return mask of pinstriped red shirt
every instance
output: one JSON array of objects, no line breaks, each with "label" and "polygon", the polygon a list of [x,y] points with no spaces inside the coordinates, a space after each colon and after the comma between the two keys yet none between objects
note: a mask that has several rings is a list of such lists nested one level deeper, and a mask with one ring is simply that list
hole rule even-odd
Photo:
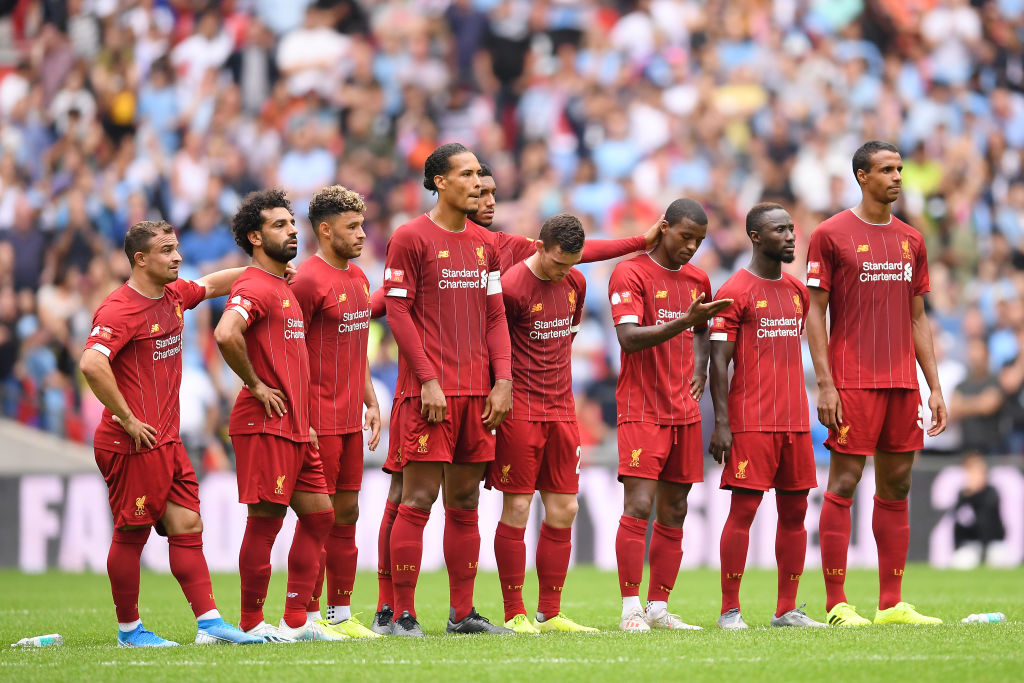
[{"label": "pinstriped red shirt", "polygon": [[887,225],[868,224],[850,210],[845,210],[820,224],[811,235],[808,253],[807,285],[829,291],[829,361],[836,388],[918,388],[911,316],[912,298],[929,291],[927,256],[922,234],[894,216]]}]

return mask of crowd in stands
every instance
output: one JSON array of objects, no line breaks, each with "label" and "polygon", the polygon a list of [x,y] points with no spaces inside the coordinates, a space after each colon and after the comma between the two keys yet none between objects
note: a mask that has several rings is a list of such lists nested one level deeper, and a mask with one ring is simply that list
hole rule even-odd
[{"label": "crowd in stands", "polygon": [[[694,261],[710,274],[714,289],[748,259],[744,214],[757,201],[779,201],[789,208],[798,226],[798,256],[788,269],[801,279],[808,236],[818,222],[860,200],[849,160],[864,139],[889,139],[904,151],[904,192],[896,213],[923,232],[929,249],[932,314],[952,428],[927,446],[938,452],[1022,453],[1024,442],[1024,5],[1021,0],[367,0],[14,0],[0,3],[0,409],[3,415],[87,443],[102,410],[75,370],[95,306],[129,274],[121,239],[134,221],[163,217],[178,228],[187,277],[246,262],[226,226],[241,197],[257,187],[286,188],[302,228],[301,254],[314,248],[304,211],[319,187],[340,183],[366,196],[368,243],[358,264],[379,285],[385,244],[392,230],[432,205],[421,183],[424,158],[440,143],[460,140],[491,166],[497,183],[496,228],[532,236],[546,217],[565,210],[580,216],[590,236],[641,234],[676,196],[701,200],[710,217],[709,237]],[[239,383],[220,359],[211,332],[221,308],[214,301],[190,315],[185,353],[181,431],[190,450],[208,469],[231,465],[224,424]],[[619,355],[604,293],[611,263],[583,267],[590,284],[583,327],[575,342],[574,374],[582,439],[590,446],[614,437],[614,387]],[[374,323],[369,354],[385,415],[396,372],[396,349],[384,323]],[[809,361],[806,374],[813,413],[814,383]]]}]

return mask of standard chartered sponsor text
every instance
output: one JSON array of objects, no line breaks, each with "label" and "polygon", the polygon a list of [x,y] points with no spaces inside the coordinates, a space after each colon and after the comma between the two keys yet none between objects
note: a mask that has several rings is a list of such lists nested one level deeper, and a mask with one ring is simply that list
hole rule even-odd
[{"label": "standard chartered sponsor text", "polygon": [[[158,350],[153,352],[152,356],[153,360],[162,360],[180,353],[182,349],[182,336],[180,332],[178,334],[164,339],[155,339],[155,345],[157,349],[167,349],[162,351]],[[173,345],[173,348],[166,348]]]},{"label": "standard chartered sponsor text", "polygon": [[862,263],[862,271],[859,276],[859,282],[901,281],[910,282],[912,279],[912,274],[913,268],[911,263],[907,262],[874,262],[866,261]]},{"label": "standard chartered sponsor text", "polygon": [[287,326],[284,333],[285,339],[304,339],[305,337],[303,320],[299,319],[293,319],[289,318],[285,320]]},{"label": "standard chartered sponsor text", "polygon": [[478,269],[448,269],[446,268],[441,270],[441,279],[438,284],[439,289],[450,289],[483,288],[487,287],[487,273]]},{"label": "standard chartered sponsor text", "polygon": [[338,327],[338,332],[341,334],[349,333],[364,329],[368,329],[369,325],[370,312],[369,308],[354,312],[345,312],[342,317],[343,322]]},{"label": "standard chartered sponsor text", "polygon": [[758,339],[782,337],[798,337],[800,334],[800,321],[796,318],[780,317],[782,318],[764,318],[760,320],[756,335]]},{"label": "standard chartered sponsor text", "polygon": [[570,335],[571,317],[565,317],[552,320],[536,320],[533,324],[533,329],[530,333],[530,339],[535,340],[542,340],[565,337]]}]

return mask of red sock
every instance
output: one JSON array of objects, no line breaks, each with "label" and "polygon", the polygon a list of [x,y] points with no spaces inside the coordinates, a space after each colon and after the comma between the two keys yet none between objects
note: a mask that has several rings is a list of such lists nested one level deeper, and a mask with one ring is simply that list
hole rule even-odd
[{"label": "red sock", "polygon": [[358,554],[355,538],[356,529],[355,524],[345,525],[335,524],[331,529],[326,545],[327,559],[328,589],[329,593],[328,604],[335,606],[345,606],[350,605],[355,577]]},{"label": "red sock", "polygon": [[643,576],[644,556],[647,526],[647,521],[622,514],[616,537],[616,553],[619,583],[622,597],[639,596],[639,587]]},{"label": "red sock", "polygon": [[908,504],[906,499],[894,501],[879,499],[876,494],[874,501],[872,527],[877,547],[880,592],[879,599],[879,609],[888,609],[901,601],[901,587],[909,545],[909,529]]},{"label": "red sock", "polygon": [[316,512],[299,515],[288,559],[288,577],[284,616],[285,623],[292,628],[298,628],[305,624],[307,619],[306,607],[310,600],[320,567],[320,557],[334,519],[334,510],[329,509]]},{"label": "red sock", "polygon": [[[525,580],[526,548],[524,540],[525,528],[515,527],[499,522],[496,529],[494,539],[494,550],[504,606],[505,621],[512,619],[516,614],[526,614],[522,593]],[[538,547],[538,563],[540,559],[540,552]]]},{"label": "red sock", "polygon": [[565,583],[571,552],[571,528],[556,528],[542,522],[537,548],[536,565],[539,587],[538,612],[546,618],[557,616],[560,612],[561,594]]},{"label": "red sock", "polygon": [[724,525],[720,542],[720,566],[722,598],[721,613],[740,608],[739,592],[749,545],[749,530],[763,496],[756,494],[734,492],[731,497],[730,511]]},{"label": "red sock", "polygon": [[391,560],[394,601],[394,612],[397,620],[406,611],[415,618],[415,593],[422,556],[423,540],[423,530],[429,518],[429,511],[402,504],[399,508],[391,533]]},{"label": "red sock", "polygon": [[653,532],[649,550],[650,579],[648,589],[648,601],[668,601],[669,594],[673,587],[678,574],[683,553],[682,547],[683,529],[665,526],[655,520],[653,524]]},{"label": "red sock", "polygon": [[458,621],[468,616],[473,608],[473,592],[478,566],[480,547],[480,537],[478,525],[478,511],[474,509],[458,509],[446,507],[445,527],[443,541],[444,555],[448,573],[450,592],[450,604],[454,611],[453,620]]},{"label": "red sock", "polygon": [[318,570],[309,602],[306,607],[307,612],[320,612],[320,599],[324,585],[327,559],[327,551],[325,547],[321,552],[318,562]]},{"label": "red sock", "polygon": [[150,534],[151,526],[142,529],[132,530],[114,530],[107,560],[107,568],[117,621],[121,623],[128,623],[139,619],[138,603],[140,590],[140,560],[143,549]]},{"label": "red sock", "polygon": [[249,630],[264,621],[263,606],[266,599],[271,574],[270,557],[274,541],[283,523],[283,518],[271,517],[258,517],[249,515],[239,554],[239,570],[241,586],[241,614],[239,627],[243,630]]},{"label": "red sock", "polygon": [[826,491],[819,521],[819,540],[821,548],[822,566],[826,591],[826,611],[831,610],[837,603],[846,602],[844,587],[851,530],[851,515],[850,510],[853,500]]},{"label": "red sock", "polygon": [[385,605],[393,606],[394,602],[391,567],[391,540],[392,530],[398,511],[398,505],[387,499],[381,522],[378,539],[378,568],[377,572],[378,584],[378,602],[376,611],[380,612]]},{"label": "red sock", "polygon": [[778,516],[775,551],[778,568],[778,591],[776,616],[780,616],[795,608],[799,582],[803,571],[806,554],[807,532],[804,524],[807,508],[807,495],[776,494]]},{"label": "red sock", "polygon": [[170,569],[179,584],[196,617],[216,608],[209,571],[203,552],[202,532],[168,536]]}]

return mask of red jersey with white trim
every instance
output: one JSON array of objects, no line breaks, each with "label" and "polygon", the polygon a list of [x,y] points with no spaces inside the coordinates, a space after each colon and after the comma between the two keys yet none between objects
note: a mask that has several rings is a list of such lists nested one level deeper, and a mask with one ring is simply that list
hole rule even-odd
[{"label": "red jersey with white trim", "polygon": [[743,268],[723,283],[715,299],[733,299],[733,303],[710,322],[710,340],[735,342],[733,359],[734,371],[728,394],[729,423],[731,431],[809,432],[808,405],[804,380],[800,337],[803,331],[809,304],[808,289],[796,278],[784,272],[779,280],[763,279]]},{"label": "red jersey with white trim", "polygon": [[[499,258],[494,248],[493,234],[467,219],[463,232],[452,232],[438,226],[426,213],[397,228],[387,244],[384,281],[385,296],[405,298],[412,302],[411,315],[420,341],[445,395],[487,396],[491,389],[489,351],[487,341],[487,296],[501,293]],[[421,384],[404,356],[400,355],[397,396],[419,396]]]},{"label": "red jersey with white trim", "polygon": [[[694,373],[693,329],[689,329],[665,342],[632,354],[621,353],[621,369],[616,387],[617,423],[644,422],[668,426],[694,423],[700,420],[699,406],[689,393],[689,383]],[[711,297],[710,281],[705,272],[688,263],[677,270],[670,270],[656,263],[647,252],[620,263],[613,270],[609,284],[609,296],[614,325],[634,323],[642,327],[664,324],[685,314],[692,303],[702,292],[708,302]]]},{"label": "red jersey with white trim", "polygon": [[[108,358],[119,390],[132,413],[138,420],[155,428],[157,432],[154,447],[180,441],[179,430],[180,415],[179,392],[182,377],[183,311],[194,307],[204,300],[206,292],[205,286],[183,279],[179,279],[164,286],[164,295],[157,299],[146,297],[126,283],[106,297],[94,314],[93,327],[84,347],[104,354]],[[94,437],[94,446],[111,452],[129,454],[136,452],[134,441],[118,423],[114,422],[112,413],[105,407]]]},{"label": "red jersey with white trim", "polygon": [[918,388],[911,315],[913,297],[930,291],[926,249],[921,234],[894,216],[887,225],[873,225],[862,220],[851,210],[845,210],[820,224],[811,235],[808,253],[807,285],[829,291],[829,360],[835,385],[839,388]]},{"label": "red jersey with white trim", "polygon": [[257,377],[269,387],[279,389],[285,394],[287,411],[283,416],[268,417],[264,406],[244,386],[240,391],[230,415],[229,433],[233,435],[262,433],[275,435],[297,442],[308,442],[310,422],[310,373],[303,314],[295,295],[285,279],[250,265],[234,283],[224,315],[241,315],[249,325],[244,333],[248,356]]},{"label": "red jersey with white trim", "polygon": [[580,323],[586,291],[586,283],[581,271],[572,268],[561,282],[542,280],[522,261],[510,269],[502,277],[503,295],[512,348],[513,403],[509,418],[536,422],[576,420],[571,373],[571,343]]},{"label": "red jersey with white trim", "polygon": [[306,342],[309,358],[312,400],[310,416],[311,423],[318,435],[334,435],[361,431],[370,317],[370,299],[368,279],[360,268],[350,260],[346,269],[335,268],[319,255],[313,255],[300,265],[291,285],[306,324]]}]

